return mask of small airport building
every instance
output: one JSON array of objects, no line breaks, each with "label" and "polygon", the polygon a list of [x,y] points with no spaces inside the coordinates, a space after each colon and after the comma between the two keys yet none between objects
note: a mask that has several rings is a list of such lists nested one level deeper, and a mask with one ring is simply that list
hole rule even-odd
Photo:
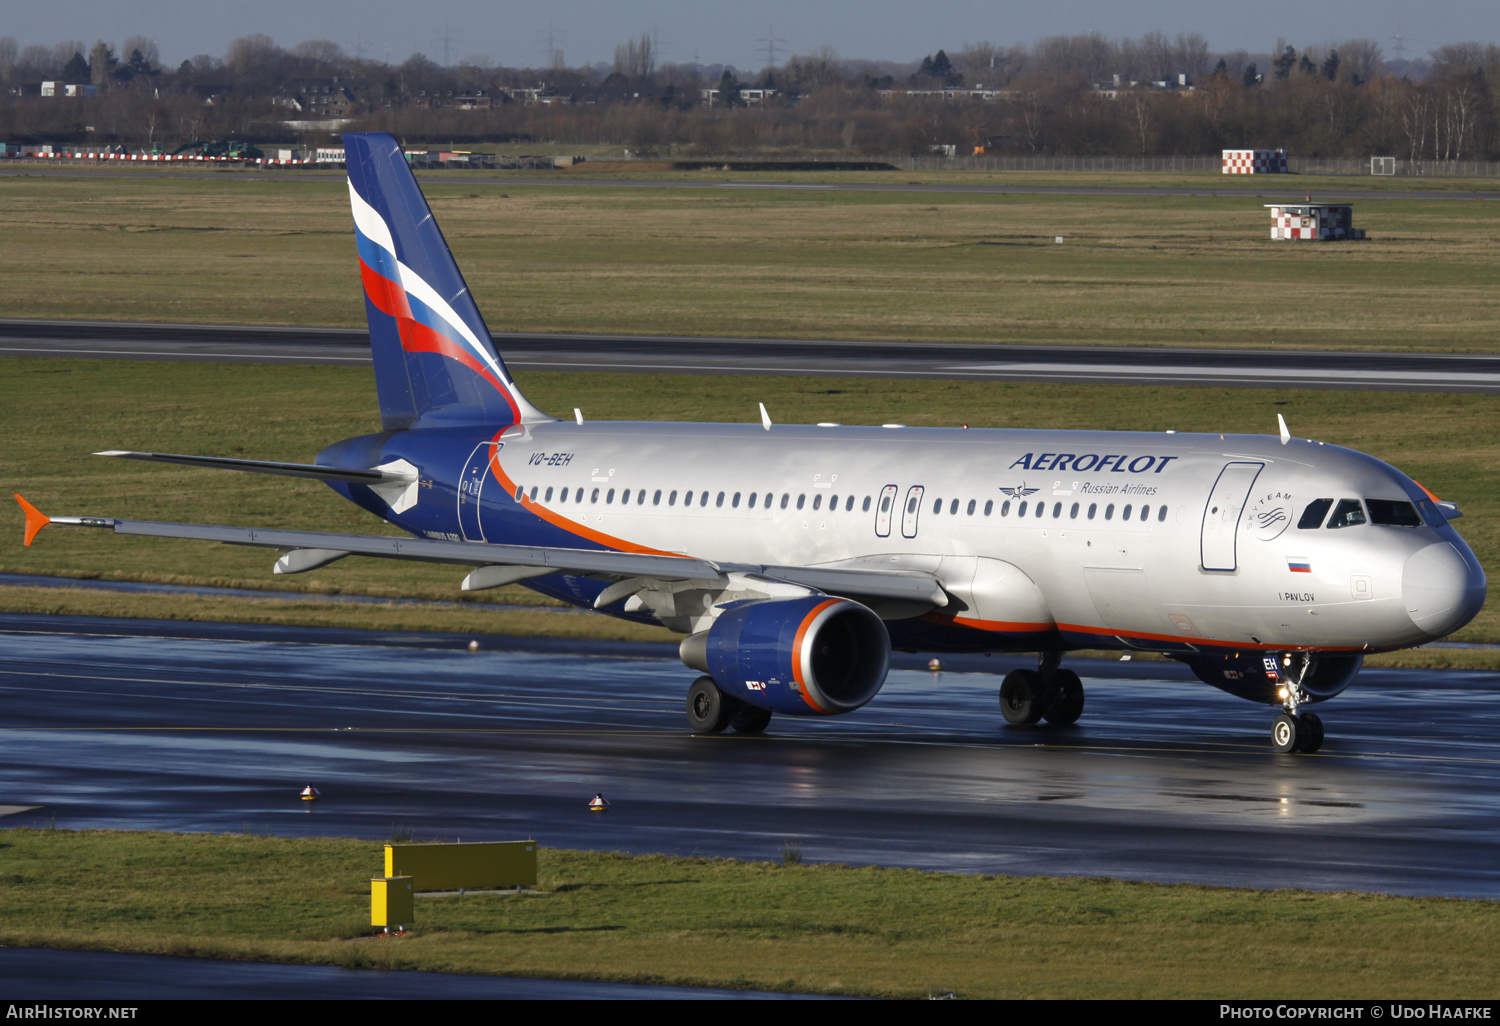
[{"label": "small airport building", "polygon": [[1272,213],[1271,239],[1360,240],[1365,239],[1365,231],[1352,228],[1352,205],[1305,202],[1269,204],[1264,205]]}]

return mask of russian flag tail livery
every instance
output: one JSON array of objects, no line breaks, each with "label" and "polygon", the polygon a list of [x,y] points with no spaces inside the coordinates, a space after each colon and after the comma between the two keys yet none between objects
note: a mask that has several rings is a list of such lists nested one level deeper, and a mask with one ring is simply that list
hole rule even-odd
[{"label": "russian flag tail livery", "polygon": [[514,384],[395,138],[382,134],[349,134],[344,136],[349,186],[383,427],[388,431],[420,426],[481,424],[500,426],[553,420],[532,406]]}]

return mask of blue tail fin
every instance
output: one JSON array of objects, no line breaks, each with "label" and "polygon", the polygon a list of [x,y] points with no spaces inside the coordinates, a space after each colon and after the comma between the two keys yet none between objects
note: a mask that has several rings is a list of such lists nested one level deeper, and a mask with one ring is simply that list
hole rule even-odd
[{"label": "blue tail fin", "polygon": [[349,184],[383,427],[387,430],[454,424],[504,425],[552,420],[525,400],[511,378],[395,138],[381,134],[349,134],[344,137]]}]

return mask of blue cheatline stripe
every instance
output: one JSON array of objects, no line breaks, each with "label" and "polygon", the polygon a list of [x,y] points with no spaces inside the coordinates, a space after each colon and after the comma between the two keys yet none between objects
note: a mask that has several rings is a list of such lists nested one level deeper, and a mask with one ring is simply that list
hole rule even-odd
[{"label": "blue cheatline stripe", "polygon": [[399,283],[400,277],[396,259],[394,255],[359,231],[356,224],[355,233],[359,257],[368,267],[390,280]]}]

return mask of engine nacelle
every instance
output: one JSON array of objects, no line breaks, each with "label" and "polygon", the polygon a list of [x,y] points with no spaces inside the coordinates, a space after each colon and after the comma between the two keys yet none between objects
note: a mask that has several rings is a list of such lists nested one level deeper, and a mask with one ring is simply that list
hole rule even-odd
[{"label": "engine nacelle", "polygon": [[709,673],[723,692],[756,707],[794,715],[834,715],[853,711],[872,699],[884,683],[889,667],[890,641],[884,624],[872,610],[850,600],[819,595],[792,599],[745,600],[728,606],[707,630],[684,639],[679,650],[686,666]]},{"label": "engine nacelle", "polygon": [[[1182,659],[1201,681],[1242,698],[1267,704],[1280,704],[1276,693],[1279,684],[1267,676],[1263,664],[1264,653],[1258,652],[1231,652],[1223,654],[1196,653],[1192,658]],[[1362,666],[1363,654],[1347,655],[1314,655],[1312,668],[1302,679],[1302,686],[1314,703],[1336,697],[1352,683]]]}]

